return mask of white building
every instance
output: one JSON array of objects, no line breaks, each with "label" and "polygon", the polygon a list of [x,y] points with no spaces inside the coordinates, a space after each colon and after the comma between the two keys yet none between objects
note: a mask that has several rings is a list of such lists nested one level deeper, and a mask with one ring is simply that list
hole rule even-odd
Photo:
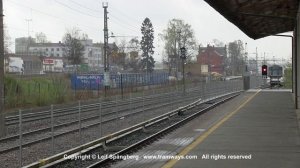
[{"label": "white building", "polygon": [[[56,43],[35,43],[34,39],[30,38],[33,42],[28,42],[28,38],[19,38],[15,40],[18,42],[18,46],[16,46],[16,52],[17,50],[22,54],[29,55],[33,55],[41,57],[54,58],[52,59],[61,58],[64,62],[66,66],[68,63],[66,57],[66,48],[63,43],[60,42]],[[93,43],[93,39],[88,39],[84,40],[80,40],[83,45],[85,49],[83,57],[83,63],[88,65],[89,66],[91,70],[97,70],[101,67],[103,67],[103,43]],[[109,50],[115,49],[117,45],[110,43],[108,47],[109,47]],[[28,51],[26,51],[26,48],[28,48]]]},{"label": "white building", "polygon": [[[60,43],[39,43],[31,44],[28,50],[32,53],[36,53],[36,54],[41,56],[48,57],[65,58],[66,54],[65,52],[66,48],[63,43],[59,42]],[[94,68],[101,66],[102,62],[102,50],[103,45],[96,43],[95,45],[91,39],[86,39],[88,40],[81,40],[81,42],[85,49],[83,57],[83,62],[84,64],[88,64],[89,67]]]},{"label": "white building", "polygon": [[86,39],[88,40],[81,40],[81,42],[85,48],[84,55],[84,63],[89,65],[90,68],[95,69],[96,69],[101,66],[102,62],[102,46],[99,44],[94,44],[92,40],[90,39]]},{"label": "white building", "polygon": [[88,57],[89,63],[88,61],[89,66],[95,68],[95,67],[99,67],[104,64],[102,62],[103,59],[102,48],[98,47],[97,45],[93,44],[94,45],[88,48],[88,53],[89,53],[88,55],[89,59]]},{"label": "white building", "polygon": [[32,44],[29,46],[29,50],[31,53],[35,53],[41,56],[50,57],[61,57],[61,58],[65,56],[65,48],[63,44],[64,43],[58,42],[60,43],[36,43]]}]

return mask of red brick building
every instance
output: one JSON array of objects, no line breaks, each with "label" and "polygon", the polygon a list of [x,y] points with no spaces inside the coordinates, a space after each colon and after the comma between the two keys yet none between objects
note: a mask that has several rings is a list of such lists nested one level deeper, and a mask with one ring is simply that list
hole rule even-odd
[{"label": "red brick building", "polygon": [[197,59],[197,61],[201,66],[201,74],[206,74],[209,72],[209,68],[211,72],[216,72],[223,75],[224,73],[224,65],[225,59],[227,56],[226,45],[223,47],[219,47],[209,46],[209,45],[206,47],[199,47]]}]

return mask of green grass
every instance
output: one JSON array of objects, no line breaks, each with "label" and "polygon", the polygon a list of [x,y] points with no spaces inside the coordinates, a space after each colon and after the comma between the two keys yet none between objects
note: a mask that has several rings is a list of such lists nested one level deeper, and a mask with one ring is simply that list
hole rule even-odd
[{"label": "green grass", "polygon": [[[104,92],[102,89],[97,95],[97,91],[83,90],[79,90],[75,91],[70,88],[70,76],[59,76],[41,77],[19,78],[12,76],[5,76],[5,109],[26,108],[32,108],[40,106],[48,106],[52,104],[60,104],[67,103],[78,100],[88,100],[102,97],[104,100]],[[144,91],[144,95],[150,94],[154,92],[159,93],[168,92],[182,89],[182,82],[180,81],[169,85],[151,86],[147,89],[141,87],[132,87],[124,88],[124,97],[129,97],[129,93],[132,93],[131,97],[142,96]],[[121,89],[110,89],[105,99],[110,99],[114,100],[116,96],[121,97]],[[195,84],[188,80],[186,80],[186,88],[190,87],[190,86]]]},{"label": "green grass", "polygon": [[30,80],[26,79],[18,79],[11,77],[5,77],[5,104],[6,108],[26,107],[39,106],[43,106],[52,104],[56,104],[63,103],[70,99],[70,95],[67,81],[62,78],[35,78]]}]

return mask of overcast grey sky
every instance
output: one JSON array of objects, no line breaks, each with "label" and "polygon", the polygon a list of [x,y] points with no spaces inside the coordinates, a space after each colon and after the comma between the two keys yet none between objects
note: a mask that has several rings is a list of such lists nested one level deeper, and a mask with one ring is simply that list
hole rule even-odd
[{"label": "overcast grey sky", "polygon": [[[246,43],[249,54],[249,57],[255,57],[255,48],[258,47],[259,59],[266,53],[266,58],[273,59],[273,55],[278,59],[290,59],[291,55],[291,39],[282,37],[268,37],[257,40],[251,39],[202,0],[108,0],[109,21],[108,23],[109,29],[114,35],[125,36],[141,36],[140,29],[142,22],[146,17],[150,18],[154,27],[155,37],[155,45],[156,49],[154,58],[158,61],[161,61],[163,43],[158,36],[167,26],[168,21],[174,18],[183,19],[186,23],[190,24],[195,32],[196,38],[199,44],[205,45],[214,39],[218,39],[226,43],[239,39]],[[30,19],[29,24],[30,35],[33,36],[38,32],[44,32],[50,41],[55,42],[61,41],[66,30],[76,26],[89,36],[95,42],[103,41],[103,9],[101,0],[4,0],[4,20],[10,36],[14,42],[14,38],[19,37],[27,36],[28,32],[28,23],[25,19]],[[115,39],[110,39],[109,42],[114,42]],[[14,43],[11,48],[14,49]],[[118,41],[122,40],[119,37]]]}]

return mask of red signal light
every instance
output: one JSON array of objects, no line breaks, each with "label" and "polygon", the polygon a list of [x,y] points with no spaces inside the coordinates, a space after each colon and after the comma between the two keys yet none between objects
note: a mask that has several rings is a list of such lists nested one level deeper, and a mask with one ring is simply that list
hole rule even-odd
[{"label": "red signal light", "polygon": [[267,65],[262,65],[262,76],[267,76]]}]

